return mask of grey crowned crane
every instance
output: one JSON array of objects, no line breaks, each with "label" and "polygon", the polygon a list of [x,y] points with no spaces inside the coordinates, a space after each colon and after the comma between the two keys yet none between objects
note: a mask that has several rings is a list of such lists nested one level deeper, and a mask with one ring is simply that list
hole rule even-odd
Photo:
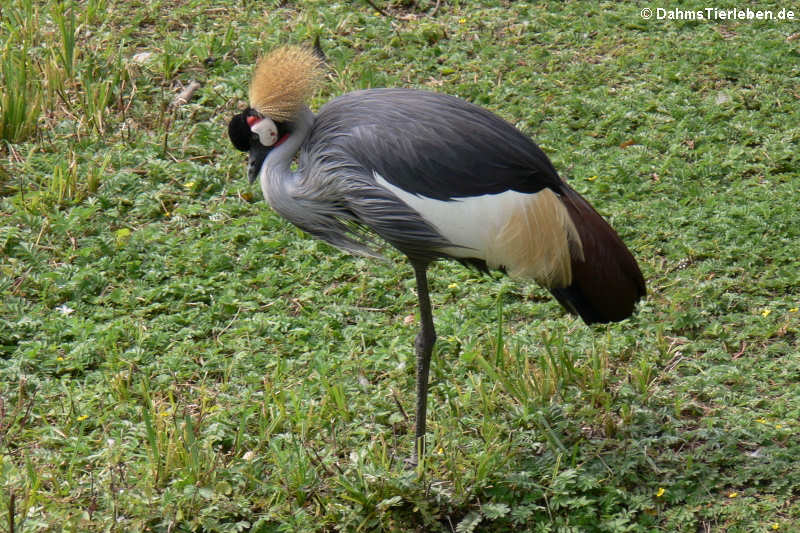
[{"label": "grey crowned crane", "polygon": [[[320,60],[311,49],[282,46],[258,61],[250,84],[250,106],[230,120],[229,135],[234,148],[249,153],[249,180],[259,180],[264,198],[275,211],[306,232],[348,252],[376,257],[373,242],[375,234],[408,256],[416,277],[421,327],[416,337],[416,417],[414,461],[424,450],[430,358],[436,337],[428,289],[427,266],[436,259],[450,258],[483,270],[500,269],[515,278],[532,279],[548,289],[561,305],[590,324],[624,320],[633,313],[636,302],[646,295],[645,282],[635,259],[612,228],[585,199],[562,180],[543,151],[519,130],[490,112],[452,96],[412,89],[368,89],[345,94],[326,103],[315,117],[306,103],[321,76]],[[297,155],[296,171],[290,166]]]}]

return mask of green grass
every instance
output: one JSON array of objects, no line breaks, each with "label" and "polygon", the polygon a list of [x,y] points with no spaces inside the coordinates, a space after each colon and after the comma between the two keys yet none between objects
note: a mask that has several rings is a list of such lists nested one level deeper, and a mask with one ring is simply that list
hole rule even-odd
[{"label": "green grass", "polygon": [[[796,531],[800,520],[800,291],[798,203],[800,199],[800,42],[797,23],[786,21],[645,21],[639,4],[572,2],[380,2],[388,16],[377,15],[368,3],[116,0],[52,3],[15,0],[2,7],[0,115],[0,532],[68,531],[460,531]],[[430,270],[438,334],[429,402],[429,454],[415,471],[405,468],[413,446],[415,297],[413,275],[401,256],[387,249],[391,264],[353,258],[311,239],[272,213],[246,181],[243,157],[226,142],[226,120],[245,103],[250,69],[259,53],[277,44],[310,42],[318,34],[331,62],[331,79],[313,104],[360,87],[413,86],[451,93],[488,107],[532,135],[572,184],[611,220],[641,263],[650,291],[637,316],[621,324],[590,328],[564,313],[541,289],[441,262]],[[188,105],[173,108],[172,98],[193,80],[203,83]]]}]

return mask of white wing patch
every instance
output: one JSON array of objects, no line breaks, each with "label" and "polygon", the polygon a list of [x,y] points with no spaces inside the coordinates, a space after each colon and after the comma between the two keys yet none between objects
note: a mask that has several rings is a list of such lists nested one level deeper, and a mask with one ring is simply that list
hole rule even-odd
[{"label": "white wing patch", "polygon": [[379,185],[388,190],[417,212],[455,246],[442,249],[445,254],[459,258],[478,258],[484,260],[490,268],[504,267],[510,276],[518,278],[531,278],[548,287],[562,287],[571,284],[571,250],[582,259],[582,247],[579,235],[564,205],[556,193],[546,188],[532,195],[513,191],[447,200],[438,200],[410,193],[392,184],[375,171],[374,176]]}]

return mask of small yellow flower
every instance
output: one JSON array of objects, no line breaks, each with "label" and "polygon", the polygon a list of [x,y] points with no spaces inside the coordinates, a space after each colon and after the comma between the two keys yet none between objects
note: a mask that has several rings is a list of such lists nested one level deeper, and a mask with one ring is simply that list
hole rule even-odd
[{"label": "small yellow flower", "polygon": [[593,175],[593,176],[587,178],[588,181],[595,181],[598,177],[597,175]]},{"label": "small yellow flower", "polygon": [[794,313],[798,312],[799,309],[800,311],[800,308],[796,307],[792,307],[794,308],[790,308],[789,311],[790,313]]},{"label": "small yellow flower", "polygon": [[452,283],[448,285],[448,289],[458,289],[458,284],[456,283]]},{"label": "small yellow flower", "polygon": [[665,491],[666,490],[662,487],[660,487],[657,492],[656,495],[656,497],[661,497],[664,495]]},{"label": "small yellow flower", "polygon": [[773,523],[771,527],[774,530],[778,530],[780,527],[779,523]]},{"label": "small yellow flower", "polygon": [[775,427],[777,429],[782,429],[783,425],[782,427],[782,424],[776,424]]},{"label": "small yellow flower", "polygon": [[765,317],[769,316],[769,315],[771,312],[772,311],[768,308],[764,308],[761,313],[762,316]]},{"label": "small yellow flower", "polygon": [[437,453],[439,455],[443,455],[444,453],[444,452],[443,448],[439,447],[441,448],[438,448]]},{"label": "small yellow flower", "polygon": [[170,415],[170,413],[166,410],[159,413],[159,416],[164,417],[166,417]]},{"label": "small yellow flower", "polygon": [[79,421],[83,421],[87,419],[88,419],[88,415],[79,415],[76,420]]},{"label": "small yellow flower", "polygon": [[767,423],[766,419],[762,418],[758,418],[760,419],[756,419],[755,422],[763,424],[765,424]]},{"label": "small yellow flower", "polygon": [[59,356],[55,359],[59,362],[63,362],[64,360],[65,359],[61,356]]},{"label": "small yellow flower", "polygon": [[186,182],[184,185],[185,188],[191,188],[195,186],[195,182],[193,181],[188,181],[190,182]]},{"label": "small yellow flower", "polygon": [[466,23],[466,19],[464,18],[460,18],[458,21],[459,24],[464,24]]},{"label": "small yellow flower", "polygon": [[121,245],[125,243],[130,238],[132,231],[128,228],[119,228],[115,233],[117,243]]},{"label": "small yellow flower", "polygon": [[728,497],[732,499],[738,497],[738,492],[734,491],[733,491],[729,493],[728,492]]}]

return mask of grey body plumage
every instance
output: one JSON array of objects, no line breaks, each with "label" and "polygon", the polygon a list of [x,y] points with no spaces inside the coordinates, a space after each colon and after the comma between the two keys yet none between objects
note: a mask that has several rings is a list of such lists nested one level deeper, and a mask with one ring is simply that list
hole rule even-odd
[{"label": "grey body plumage", "polygon": [[307,110],[289,127],[297,131],[309,131],[300,145],[297,157],[297,172],[290,171],[282,149],[294,150],[289,139],[266,158],[259,177],[264,195],[271,207],[285,218],[310,234],[349,252],[375,257],[379,256],[372,234],[376,234],[408,255],[431,260],[442,255],[434,250],[451,244],[417,213],[376,182],[373,170],[349,153],[343,140],[351,134],[340,125],[336,117],[329,117],[324,108],[316,118]]},{"label": "grey body plumage", "polygon": [[[315,118],[307,138],[299,147],[297,171],[290,180],[284,172],[282,178],[271,180],[265,195],[273,208],[294,224],[333,245],[351,252],[375,256],[370,230],[413,259],[431,260],[445,256],[441,250],[453,245],[421,216],[375,180],[376,173],[409,192],[443,200],[498,193],[508,190],[534,193],[546,186],[560,190],[564,185],[547,158],[536,145],[512,126],[485,110],[448,95],[410,89],[374,89],[349,93],[326,103]],[[269,192],[269,186],[280,190]]]}]

